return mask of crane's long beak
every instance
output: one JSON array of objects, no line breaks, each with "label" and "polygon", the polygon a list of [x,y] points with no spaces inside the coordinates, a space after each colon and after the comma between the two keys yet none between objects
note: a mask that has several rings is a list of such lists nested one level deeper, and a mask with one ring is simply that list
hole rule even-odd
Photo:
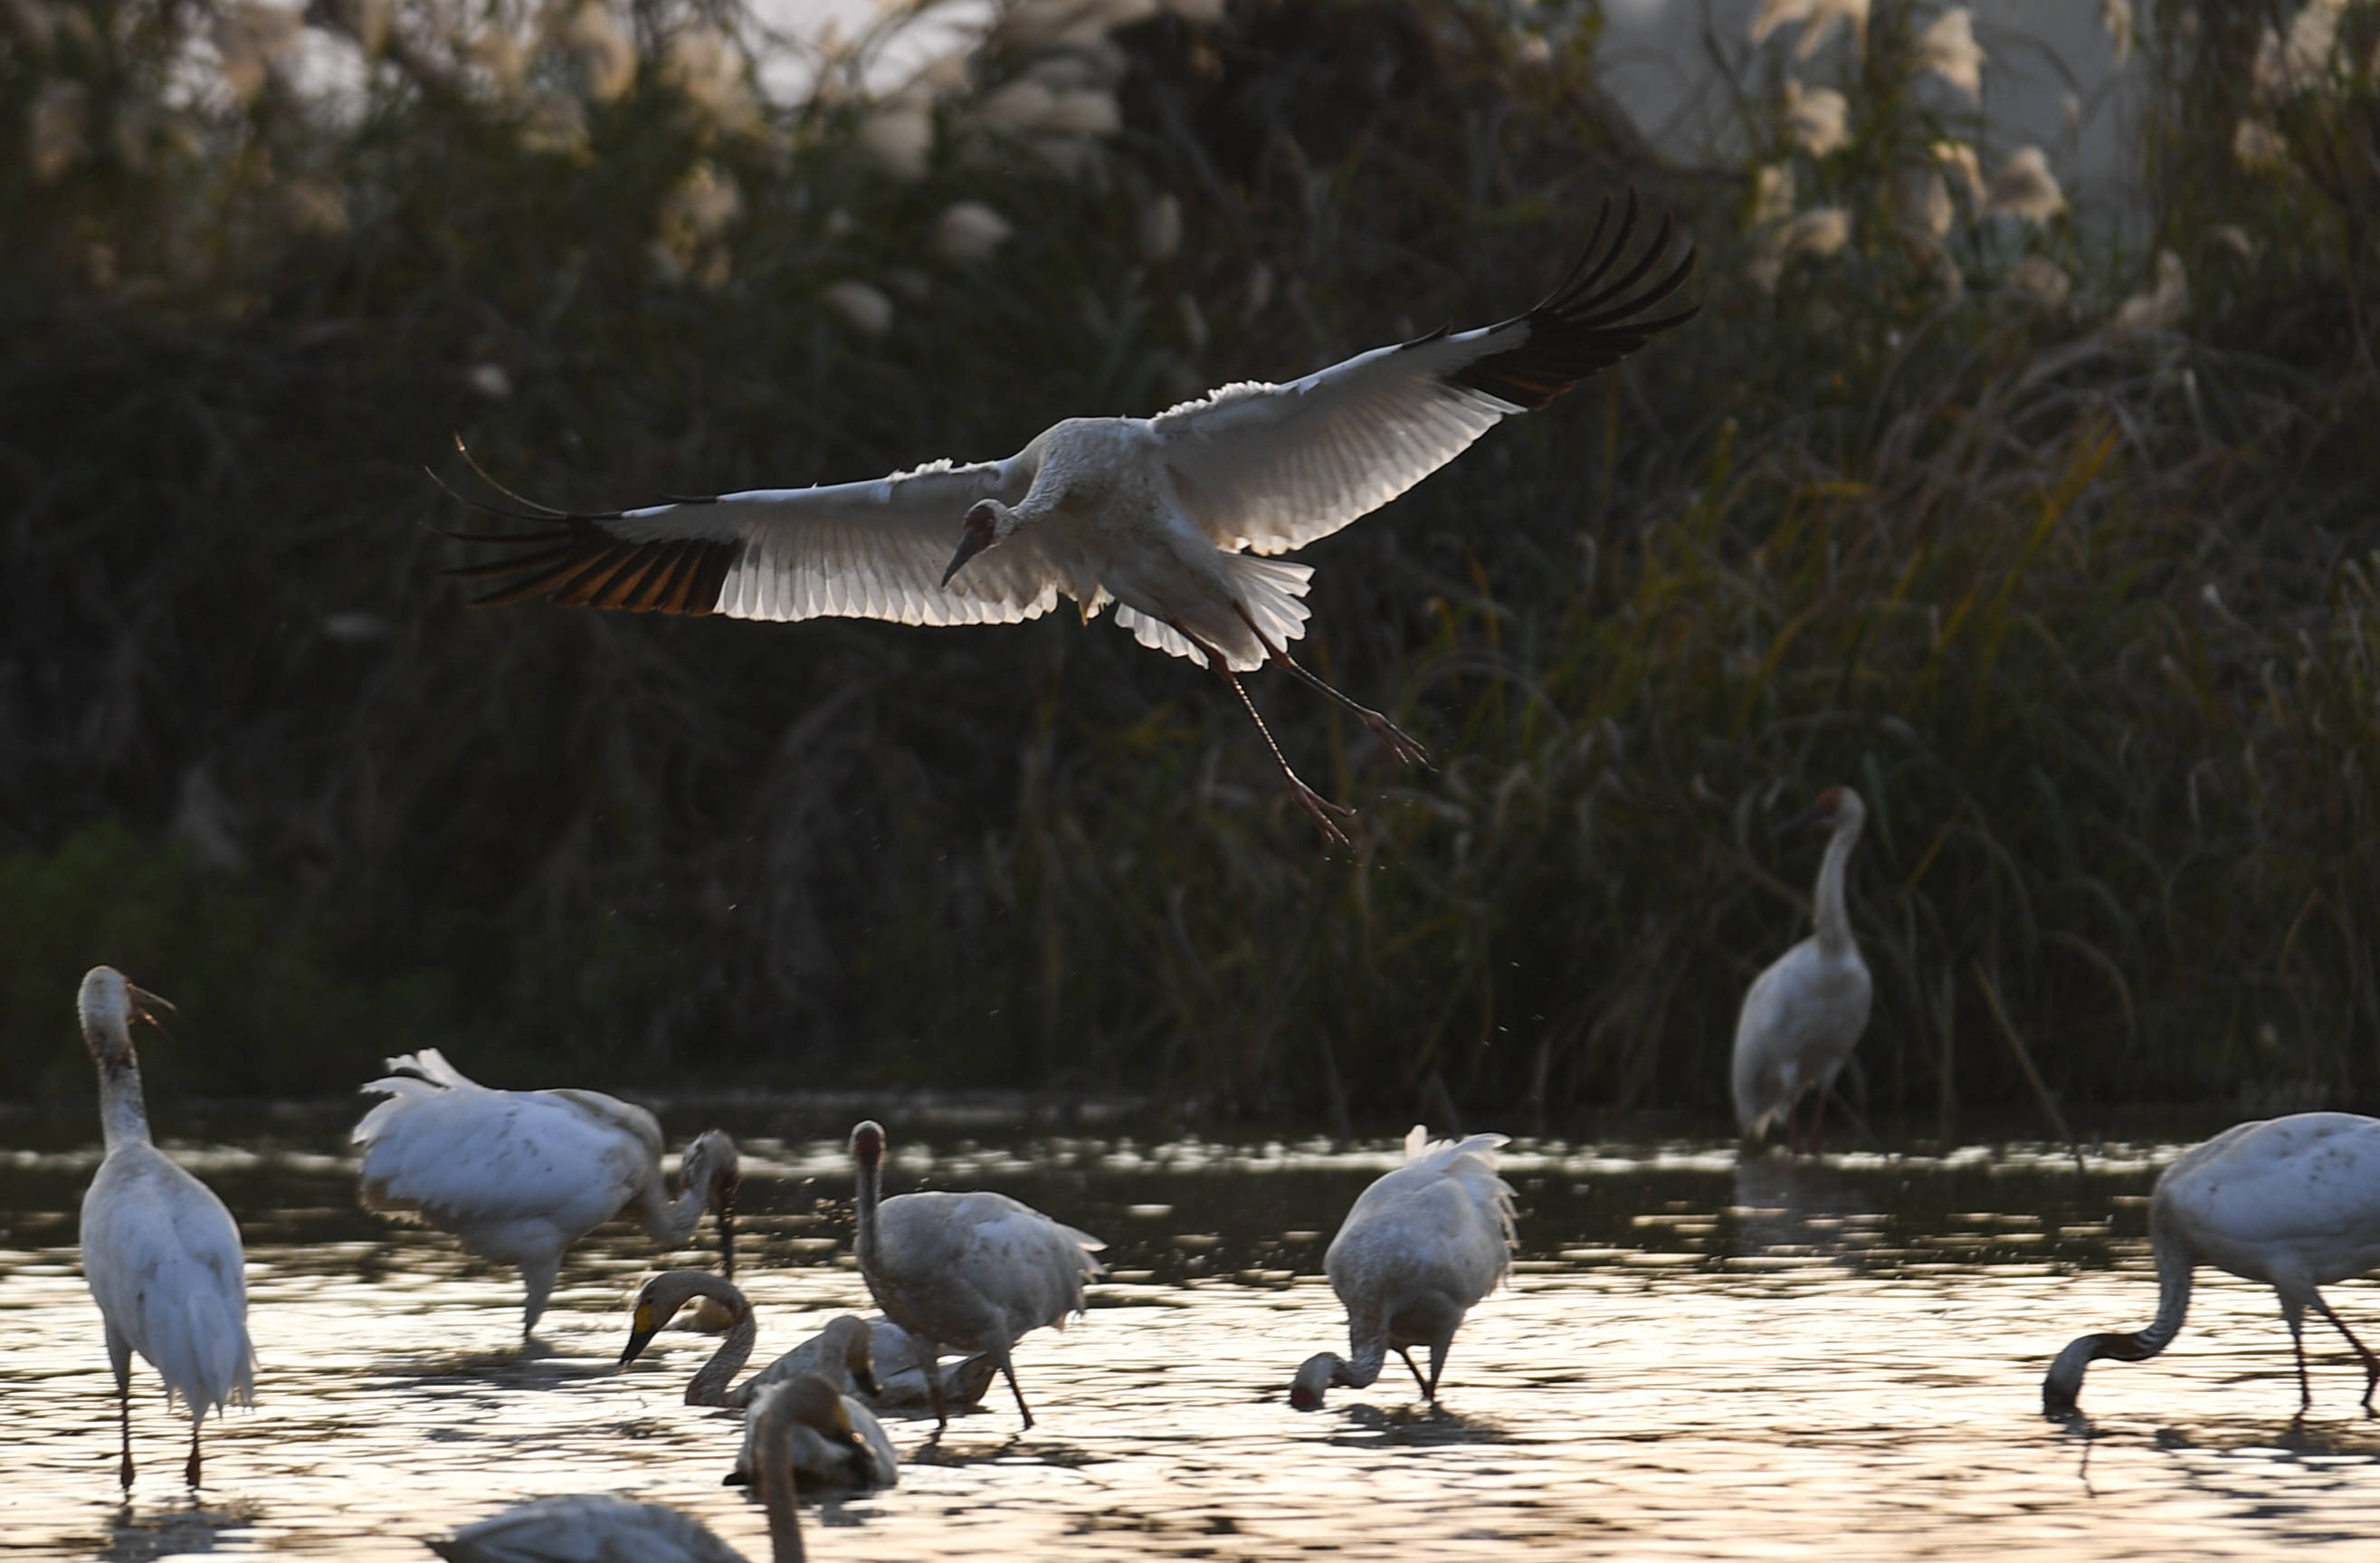
[{"label": "crane's long beak", "polygon": [[1813,805],[1788,818],[1775,826],[1772,830],[1772,840],[1783,838],[1799,830],[1827,822],[1830,817],[1829,813],[1822,805]]},{"label": "crane's long beak", "polygon": [[163,997],[127,982],[128,994],[134,1001],[136,1018],[155,1024],[155,1017],[152,1011],[152,1006],[178,1013],[177,1006]]},{"label": "crane's long beak", "polygon": [[990,544],[990,530],[989,527],[970,524],[963,536],[962,540],[941,579],[941,585],[947,587],[953,578],[965,564]]}]

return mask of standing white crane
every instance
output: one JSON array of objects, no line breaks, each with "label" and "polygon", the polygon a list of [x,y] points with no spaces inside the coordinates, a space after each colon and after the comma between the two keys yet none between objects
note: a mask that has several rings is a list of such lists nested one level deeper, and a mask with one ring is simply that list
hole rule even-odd
[{"label": "standing white crane", "polygon": [[1372,350],[1285,385],[1236,382],[1153,418],[1066,418],[1004,460],[960,466],[945,460],[868,482],[745,492],[621,512],[577,515],[529,504],[516,518],[552,524],[539,532],[459,536],[519,551],[455,575],[514,577],[479,600],[495,605],[544,597],[565,605],[785,621],[846,615],[935,625],[1020,622],[1051,611],[1062,592],[1087,621],[1108,606],[1142,644],[1198,662],[1231,684],[1305,811],[1330,839],[1345,840],[1333,817],[1353,812],[1320,797],[1292,770],[1236,675],[1273,663],[1355,713],[1401,763],[1427,759],[1419,744],[1293,660],[1287,646],[1304,636],[1310,566],[1266,560],[1330,535],[1406,491],[1511,414],[1537,409],[1697,311],[1640,319],[1685,283],[1694,256],[1655,276],[1671,241],[1669,219],[1633,263],[1625,259],[1638,212],[1633,189],[1611,242],[1609,198],[1580,261],[1536,308],[1500,324]]},{"label": "standing white crane", "polygon": [[[1329,1387],[1366,1387],[1376,1382],[1390,1349],[1401,1356],[1432,1405],[1453,1336],[1471,1308],[1493,1290],[1508,1273],[1514,1233],[1513,1194],[1497,1172],[1497,1153],[1508,1141],[1504,1135],[1485,1133],[1459,1141],[1428,1142],[1425,1126],[1415,1124],[1405,1140],[1405,1164],[1379,1177],[1360,1194],[1325,1254],[1325,1269],[1347,1313],[1352,1361],[1326,1351],[1306,1359],[1294,1376],[1289,1399],[1297,1411],[1321,1410]],[[1417,1344],[1428,1346],[1431,1366],[1426,1378],[1409,1354]]]},{"label": "standing white crane", "polygon": [[2302,1339],[2302,1315],[2309,1306],[2336,1327],[2362,1362],[2367,1379],[2361,1404],[2372,1412],[2380,1363],[2322,1297],[2317,1288],[2380,1268],[2380,1119],[2337,1112],[2312,1112],[2236,1125],[2177,1158],[2157,1179],[2150,1204],[2151,1243],[2160,1287],[2154,1322],[2138,1333],[2093,1333],[2075,1339],[2055,1358],[2043,1385],[2045,1413],[2072,1413],[2086,1369],[2095,1360],[2143,1361],[2158,1355],[2177,1336],[2185,1320],[2195,1266],[2205,1264],[2273,1287],[2291,1335],[2303,1411],[2313,1404]]},{"label": "standing white crane", "polygon": [[[747,1563],[742,1555],[701,1523],[666,1506],[636,1503],[609,1496],[555,1497],[516,1507],[426,1545],[451,1563]],[[844,1416],[845,1402],[828,1382],[804,1375],[774,1387],[753,1407],[762,1455],[759,1466],[760,1490],[768,1521],[771,1563],[803,1563],[804,1557],[790,1453],[796,1439],[807,1438],[833,1450],[856,1470],[869,1459]]]},{"label": "standing white crane", "polygon": [[1872,1005],[1872,979],[1852,931],[1844,893],[1845,869],[1866,818],[1864,800],[1849,786],[1823,791],[1810,807],[1778,827],[1779,835],[1802,826],[1830,825],[1832,832],[1814,887],[1815,930],[1759,975],[1743,998],[1734,1042],[1732,1066],[1733,1095],[1740,1128],[1747,1140],[1757,1140],[1774,1121],[1784,1120],[1790,1148],[1799,1151],[1792,1111],[1803,1095],[1816,1095],[1808,1145],[1813,1155],[1818,1150],[1828,1089],[1850,1058],[1866,1026]]},{"label": "standing white crane", "polygon": [[739,1181],[734,1141],[715,1129],[695,1137],[681,1157],[681,1191],[672,1199],[661,1170],[662,1131],[651,1112],[608,1096],[581,1089],[501,1091],[473,1083],[431,1048],[387,1060],[391,1074],[361,1088],[385,1097],[358,1124],[351,1138],[364,1147],[360,1186],[364,1203],[377,1211],[411,1214],[459,1238],[467,1252],[520,1268],[526,1290],[524,1336],[533,1332],[557,1278],[563,1252],[598,1225],[627,1209],[654,1242],[674,1249],[688,1241],[707,1206],[717,1213],[723,1273],[734,1271],[733,1199]]},{"label": "standing white crane", "polygon": [[192,1488],[201,1484],[200,1426],[209,1411],[253,1400],[253,1353],[247,1327],[243,1249],[237,1225],[221,1200],[199,1180],[154,1148],[129,1028],[133,1020],[153,1020],[151,1007],[170,1003],[132,985],[115,969],[99,965],[85,975],[77,1000],[84,1038],[98,1068],[104,1156],[81,1204],[79,1240],[86,1279],[103,1318],[106,1346],[119,1397],[121,1438],[120,1483],[128,1489],[135,1478],[129,1426],[129,1363],[134,1351],[152,1363],[191,1417],[191,1442],[184,1476]]},{"label": "standing white crane", "polygon": [[1035,1424],[1014,1372],[1011,1350],[1015,1340],[1034,1328],[1062,1324],[1085,1309],[1085,1284],[1105,1272],[1092,1254],[1105,1243],[1002,1194],[987,1192],[924,1192],[880,1198],[884,1130],[871,1120],[856,1125],[850,1141],[856,1169],[856,1258],[863,1278],[884,1314],[915,1339],[937,1421],[936,1438],[947,1425],[948,1407],[937,1359],[941,1346],[989,1354],[1009,1384],[1027,1430]]},{"label": "standing white crane", "polygon": [[[698,1270],[672,1270],[655,1276],[641,1288],[632,1312],[632,1332],[618,1361],[624,1370],[686,1304],[699,1296],[721,1304],[728,1326],[724,1339],[686,1386],[686,1404],[741,1409],[755,1405],[774,1385],[806,1375],[824,1379],[844,1397],[846,1417],[872,1455],[871,1468],[857,1484],[889,1487],[898,1484],[899,1460],[890,1438],[868,1407],[851,1396],[854,1387],[872,1395],[877,1387],[871,1366],[872,1335],[865,1322],[848,1315],[831,1322],[827,1329],[738,1386],[729,1383],[752,1353],[757,1335],[757,1315],[745,1293],[730,1280]],[[793,1445],[794,1468],[802,1485],[851,1485],[851,1473],[839,1452],[797,1431]],[[747,1413],[744,1443],[727,1483],[747,1484],[758,1455],[759,1424]]]}]

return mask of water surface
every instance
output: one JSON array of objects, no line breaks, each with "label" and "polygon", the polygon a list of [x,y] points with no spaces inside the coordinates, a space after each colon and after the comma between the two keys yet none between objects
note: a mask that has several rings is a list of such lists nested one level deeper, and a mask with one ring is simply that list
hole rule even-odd
[{"label": "water surface", "polygon": [[[910,1463],[895,1491],[805,1511],[813,1557],[1514,1557],[1524,1545],[1631,1558],[2180,1558],[2367,1556],[2380,1529],[2380,1428],[2355,1405],[2362,1379],[2334,1339],[2317,1339],[2316,1410],[2300,1424],[2285,1335],[2266,1290],[2204,1278],[2183,1337],[2155,1363],[2095,1366],[2077,1429],[2037,1414],[2046,1360],[2082,1329],[2137,1327],[2154,1308],[2142,1206],[2155,1170],[2178,1145],[2109,1145],[2083,1175],[2039,1145],[1745,1162],[1719,1145],[1519,1143],[1505,1164],[1523,1209],[1517,1273],[1464,1327],[1434,1413],[1399,1367],[1310,1416],[1286,1407],[1288,1375],[1307,1353],[1346,1346],[1319,1259],[1340,1214],[1396,1149],[1305,1143],[907,1133],[898,1121],[891,1187],[998,1187],[1110,1240],[1113,1276],[1075,1327],[1029,1337],[1017,1361],[1040,1424],[1025,1435],[1002,1391],[921,1455],[927,1423],[892,1424]],[[734,1453],[735,1424],[677,1399],[710,1341],[673,1329],[634,1370],[614,1370],[628,1300],[657,1257],[629,1227],[606,1228],[569,1259],[534,1353],[518,1352],[516,1278],[461,1257],[449,1238],[362,1214],[334,1127],[283,1122],[226,1126],[170,1148],[224,1194],[247,1236],[260,1404],[208,1429],[208,1489],[195,1499],[178,1481],[187,1427],[136,1363],[136,1489],[118,1501],[112,1392],[97,1315],[76,1266],[73,1211],[98,1152],[70,1136],[3,1124],[0,1157],[0,1399],[12,1426],[0,1496],[0,1557],[280,1555],[419,1560],[420,1539],[533,1496],[604,1490],[686,1508],[755,1557],[766,1555],[759,1508],[719,1481]],[[839,1139],[746,1137],[744,1280],[761,1312],[761,1359],[868,1300],[849,1257],[848,1173]],[[2360,1281],[2334,1293],[2350,1321],[2380,1316],[2380,1297]]]}]

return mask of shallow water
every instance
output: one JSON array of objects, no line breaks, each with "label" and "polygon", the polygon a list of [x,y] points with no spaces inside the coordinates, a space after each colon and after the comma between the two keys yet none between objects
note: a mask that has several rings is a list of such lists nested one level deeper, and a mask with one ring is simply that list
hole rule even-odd
[{"label": "shallow water", "polygon": [[[1029,1337],[1017,1361],[1040,1424],[1025,1436],[1002,1391],[923,1457],[924,1423],[891,1424],[909,1464],[895,1491],[805,1510],[813,1557],[1514,1557],[1517,1544],[1621,1557],[2240,1557],[2368,1555],[2380,1523],[2380,1427],[2360,1412],[2361,1376],[2333,1339],[2316,1339],[2316,1410],[2299,1424],[2286,1337],[2267,1290],[2204,1277],[2184,1335],[2156,1362],[2094,1368],[2079,1430],[2037,1414],[2046,1358],[2082,1329],[2137,1327],[2153,1311],[2142,1205],[2155,1171],[2179,1146],[2110,1145],[2083,1177],[2041,1146],[1739,1163],[1730,1146],[1518,1144],[1505,1164],[1522,1204],[1520,1263],[1457,1338],[1439,1413],[1423,1409],[1402,1368],[1305,1416],[1282,1399],[1296,1363],[1345,1339],[1319,1260],[1337,1217],[1395,1148],[1091,1137],[966,1141],[897,1144],[890,1188],[995,1186],[1109,1239],[1114,1275],[1074,1328]],[[630,1372],[614,1371],[629,1298],[656,1256],[629,1228],[606,1228],[568,1260],[535,1356],[516,1353],[517,1280],[462,1257],[448,1238],[359,1213],[334,1129],[277,1122],[169,1145],[225,1195],[247,1236],[260,1404],[209,1427],[203,1497],[178,1481],[187,1426],[136,1363],[135,1450],[143,1469],[129,1503],[118,1502],[112,1393],[97,1315],[77,1270],[72,1214],[97,1148],[0,1124],[0,1400],[11,1427],[0,1495],[0,1556],[145,1559],[206,1553],[426,1559],[419,1539],[537,1495],[606,1490],[684,1507],[758,1557],[767,1544],[757,1506],[721,1484],[737,1429],[677,1396],[710,1342],[674,1329]],[[848,1171],[839,1141],[746,1139],[741,1277],[761,1311],[761,1360],[867,1298],[849,1260]],[[2335,1292],[2350,1321],[2380,1313],[2368,1283]]]}]

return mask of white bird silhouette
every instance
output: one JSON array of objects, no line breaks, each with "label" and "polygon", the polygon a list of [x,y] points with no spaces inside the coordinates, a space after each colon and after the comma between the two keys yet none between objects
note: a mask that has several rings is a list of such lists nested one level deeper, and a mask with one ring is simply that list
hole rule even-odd
[{"label": "white bird silhouette", "polygon": [[[1347,1313],[1352,1361],[1326,1351],[1305,1360],[1295,1375],[1289,1398],[1295,1410],[1319,1410],[1330,1387],[1367,1387],[1377,1381],[1389,1350],[1397,1351],[1433,1405],[1452,1338],[1471,1307],[1491,1292],[1507,1274],[1514,1232],[1513,1193],[1497,1173],[1497,1151],[1508,1142],[1504,1135],[1482,1133],[1460,1141],[1428,1142],[1425,1126],[1415,1125],[1405,1139],[1405,1164],[1379,1177],[1358,1197],[1325,1254],[1325,1269]],[[1409,1354],[1417,1344],[1429,1347],[1431,1367],[1426,1378]]]},{"label": "white bird silhouette", "polygon": [[1809,809],[1779,825],[1779,834],[1803,825],[1831,825],[1832,831],[1814,889],[1815,931],[1759,975],[1746,993],[1739,1016],[1732,1060],[1733,1094],[1739,1124],[1746,1139],[1757,1139],[1777,1119],[1785,1121],[1790,1147],[1800,1150],[1791,1114],[1803,1095],[1816,1094],[1808,1148],[1817,1152],[1828,1090],[1864,1032],[1872,1004],[1872,979],[1851,930],[1844,895],[1845,869],[1865,818],[1864,802],[1851,787],[1834,787],[1822,793]]},{"label": "white bird silhouette", "polygon": [[[756,1403],[774,1385],[805,1375],[822,1378],[846,1398],[846,1417],[871,1454],[872,1465],[859,1484],[889,1487],[898,1484],[899,1460],[890,1438],[867,1406],[851,1396],[854,1389],[871,1394],[877,1387],[871,1366],[872,1335],[865,1322],[848,1315],[831,1322],[826,1330],[739,1386],[729,1383],[750,1356],[757,1338],[757,1315],[745,1293],[731,1281],[700,1270],[673,1270],[652,1277],[640,1290],[632,1312],[632,1333],[618,1360],[625,1370],[686,1302],[699,1296],[722,1303],[727,1328],[724,1339],[687,1385],[683,1400],[689,1405],[744,1408]],[[804,1485],[851,1486],[853,1475],[840,1451],[796,1429],[791,1452],[797,1481]],[[758,1453],[759,1424],[747,1413],[743,1446],[727,1483],[747,1485]]]},{"label": "white bird silhouette", "polygon": [[732,1139],[715,1129],[698,1135],[682,1154],[680,1193],[671,1199],[659,1164],[663,1144],[658,1121],[649,1111],[600,1093],[569,1088],[518,1092],[486,1088],[462,1075],[435,1048],[388,1060],[391,1074],[361,1088],[386,1096],[357,1125],[352,1139],[364,1147],[360,1187],[365,1204],[375,1210],[413,1215],[459,1238],[468,1253],[519,1266],[526,1290],[524,1334],[533,1331],[556,1281],[563,1253],[596,1226],[627,1209],[654,1242],[674,1249],[691,1237],[706,1206],[717,1211],[723,1272],[734,1269],[733,1199],[738,1183],[738,1161]]},{"label": "white bird silhouette", "polygon": [[193,1488],[201,1483],[200,1426],[208,1411],[253,1400],[253,1353],[245,1318],[244,1254],[237,1227],[219,1197],[152,1144],[140,1072],[128,1029],[133,1019],[152,1020],[151,1007],[169,1003],[131,985],[116,969],[100,965],[85,975],[78,998],[84,1039],[98,1067],[104,1157],[82,1201],[79,1235],[83,1269],[103,1319],[107,1351],[119,1395],[121,1436],[120,1482],[128,1489],[135,1480],[129,1425],[129,1363],[134,1351],[152,1364],[191,1417],[191,1442],[184,1476]]},{"label": "white bird silhouette", "polygon": [[1236,675],[1272,662],[1357,714],[1400,762],[1427,759],[1420,745],[1296,662],[1286,648],[1304,635],[1310,566],[1266,560],[1330,535],[1406,491],[1510,414],[1538,408],[1696,312],[1639,320],[1687,280],[1694,254],[1655,279],[1671,237],[1669,219],[1633,263],[1624,261],[1637,212],[1633,190],[1611,242],[1609,199],[1579,263],[1537,308],[1497,325],[1375,349],[1288,384],[1234,383],[1153,418],[1070,418],[1051,426],[1010,459],[961,466],[946,460],[869,482],[737,493],[617,513],[574,515],[530,504],[518,517],[556,524],[536,533],[456,536],[521,551],[454,574],[516,577],[479,600],[501,604],[546,596],[559,604],[783,621],[852,615],[918,624],[1014,623],[1049,612],[1063,593],[1089,618],[1114,603],[1118,623],[1145,645],[1199,662],[1231,683],[1281,769],[1299,806],[1330,839],[1346,840],[1332,818],[1352,812],[1319,797],[1290,769]]},{"label": "white bird silhouette", "polygon": [[989,1355],[1011,1387],[1026,1429],[1035,1424],[1014,1372],[1011,1348],[1026,1332],[1084,1312],[1084,1285],[1105,1272],[1091,1254],[1106,1244],[996,1192],[924,1192],[880,1199],[884,1130],[871,1120],[856,1125],[851,1137],[857,1183],[856,1254],[863,1278],[886,1315],[916,1339],[940,1436],[948,1421],[948,1402],[936,1359],[943,1345]]},{"label": "white bird silhouette", "polygon": [[[746,1563],[742,1555],[697,1521],[664,1506],[636,1503],[607,1496],[555,1497],[514,1508],[427,1545],[451,1563]],[[804,1554],[790,1462],[793,1441],[805,1436],[838,1451],[855,1468],[868,1459],[844,1419],[843,1398],[817,1375],[803,1375],[774,1387],[752,1408],[765,1456],[760,1464],[760,1490],[768,1520],[771,1563],[803,1563]]]},{"label": "white bird silhouette", "polygon": [[2179,1333],[2187,1314],[2194,1266],[2204,1263],[2274,1288],[2291,1335],[2304,1412],[2313,1403],[2302,1339],[2302,1315],[2309,1306],[2336,1327],[2362,1362],[2367,1379],[2361,1404],[2371,1412],[2380,1363],[2322,1297],[2317,1288],[2380,1268],[2380,1120],[2339,1112],[2312,1112],[2236,1125],[2179,1157],[2158,1177],[2150,1204],[2151,1243],[2160,1287],[2154,1322],[2135,1334],[2090,1334],[2075,1339],[2057,1356],[2043,1383],[2044,1412],[2057,1416],[2073,1412],[2085,1371],[2095,1360],[2143,1361],[2158,1355]]}]

